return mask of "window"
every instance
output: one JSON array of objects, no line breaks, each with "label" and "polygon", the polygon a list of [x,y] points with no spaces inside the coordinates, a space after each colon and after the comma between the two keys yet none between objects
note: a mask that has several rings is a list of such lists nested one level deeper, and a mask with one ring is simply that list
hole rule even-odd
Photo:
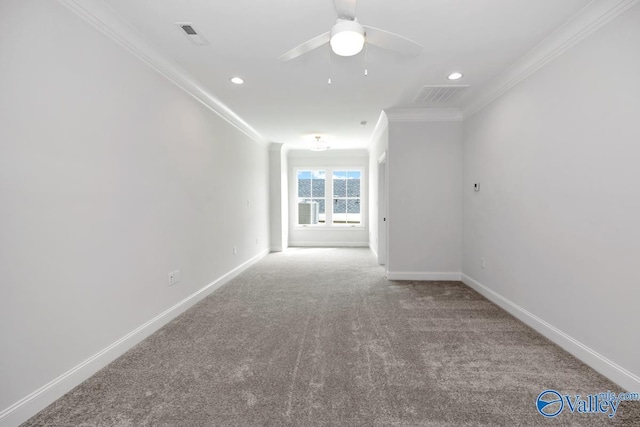
[{"label": "window", "polygon": [[361,172],[352,170],[348,171],[339,171],[335,170],[332,174],[333,188],[333,209],[332,224],[352,224],[361,225],[361,195],[360,191],[361,185]]},{"label": "window", "polygon": [[298,220],[298,225],[308,225],[321,223],[325,223],[326,219],[325,207],[326,173],[322,170],[301,170],[297,172]]},{"label": "window", "polygon": [[310,226],[323,227],[327,226],[340,227],[360,227],[364,224],[363,211],[363,194],[362,194],[364,174],[363,169],[353,168],[327,168],[319,169],[301,168],[294,171],[296,178],[296,225],[306,227]]}]

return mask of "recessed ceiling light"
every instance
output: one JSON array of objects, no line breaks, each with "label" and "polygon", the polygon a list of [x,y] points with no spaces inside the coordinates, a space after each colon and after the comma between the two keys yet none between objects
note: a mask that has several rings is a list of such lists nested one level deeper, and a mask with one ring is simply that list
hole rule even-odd
[{"label": "recessed ceiling light", "polygon": [[231,82],[237,85],[240,85],[244,83],[244,80],[241,78],[236,76],[230,79]]},{"label": "recessed ceiling light", "polygon": [[451,73],[448,77],[449,80],[457,80],[463,77],[463,74],[458,72]]},{"label": "recessed ceiling light", "polygon": [[360,124],[361,126],[365,126],[367,125],[367,121],[365,120],[361,121]]}]

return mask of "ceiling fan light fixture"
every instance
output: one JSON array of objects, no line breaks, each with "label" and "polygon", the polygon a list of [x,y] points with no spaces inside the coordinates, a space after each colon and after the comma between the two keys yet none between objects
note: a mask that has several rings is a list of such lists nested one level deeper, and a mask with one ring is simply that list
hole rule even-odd
[{"label": "ceiling fan light fixture", "polygon": [[335,25],[332,27],[331,32],[330,44],[333,52],[340,56],[352,56],[358,54],[363,48],[365,40],[364,35],[364,29],[360,23],[356,20],[338,19]]}]

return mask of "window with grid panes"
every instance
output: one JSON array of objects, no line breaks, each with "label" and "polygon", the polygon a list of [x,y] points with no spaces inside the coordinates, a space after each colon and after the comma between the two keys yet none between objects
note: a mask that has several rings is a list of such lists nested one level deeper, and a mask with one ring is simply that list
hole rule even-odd
[{"label": "window with grid panes", "polygon": [[300,211],[300,204],[310,204],[309,209],[314,210],[317,203],[318,214],[318,223],[323,224],[326,222],[325,202],[326,182],[326,174],[324,170],[299,170],[297,173],[297,198],[299,210],[298,211],[298,224],[310,224],[300,215],[306,215],[306,209],[304,213]]},{"label": "window with grid panes", "polygon": [[333,195],[332,223],[338,225],[344,224],[347,225],[359,225],[362,223],[361,204],[361,184],[362,172],[358,170],[336,170],[332,171]]}]

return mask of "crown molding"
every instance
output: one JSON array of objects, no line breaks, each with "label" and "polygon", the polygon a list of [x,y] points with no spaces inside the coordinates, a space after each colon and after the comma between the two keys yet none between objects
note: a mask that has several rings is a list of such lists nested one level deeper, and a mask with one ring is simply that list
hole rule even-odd
[{"label": "crown molding", "polygon": [[539,69],[606,24],[636,4],[639,0],[594,0],[568,21],[552,33],[491,82],[476,96],[471,99],[462,109],[465,119],[476,113]]},{"label": "crown molding", "polygon": [[174,84],[253,140],[265,146],[269,145],[264,137],[214,95],[210,90],[158,50],[150,43],[130,24],[115,11],[101,0],[56,0],[61,4],[126,49]]},{"label": "crown molding", "polygon": [[396,108],[383,110],[389,122],[441,122],[462,121],[464,117],[460,109],[456,108]]}]

